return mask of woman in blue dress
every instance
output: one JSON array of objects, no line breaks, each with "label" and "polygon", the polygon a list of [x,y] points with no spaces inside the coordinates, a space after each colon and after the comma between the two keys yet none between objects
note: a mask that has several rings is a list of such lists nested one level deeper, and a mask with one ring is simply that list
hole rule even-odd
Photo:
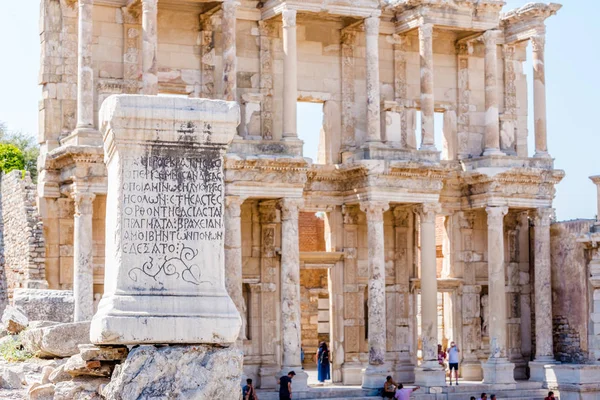
[{"label": "woman in blue dress", "polygon": [[330,353],[327,346],[325,342],[321,342],[317,355],[318,379],[319,382],[324,383],[325,381],[330,379]]}]

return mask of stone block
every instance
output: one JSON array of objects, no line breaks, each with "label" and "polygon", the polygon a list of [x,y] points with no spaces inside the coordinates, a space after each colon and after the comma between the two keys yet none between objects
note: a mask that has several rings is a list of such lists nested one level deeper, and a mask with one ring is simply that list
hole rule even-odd
[{"label": "stone block", "polygon": [[34,321],[53,321],[65,323],[73,322],[74,300],[72,291],[54,290],[26,289],[15,289],[14,294],[14,302],[15,306],[22,310],[29,320]]},{"label": "stone block", "polygon": [[28,325],[29,322],[27,316],[17,308],[12,306],[7,306],[4,311],[2,317],[2,323],[7,331],[12,334],[17,334],[24,330]]},{"label": "stone block", "polygon": [[0,371],[0,388],[7,389],[21,389],[23,385],[22,384],[22,380],[20,376],[15,372],[7,368],[2,368]]},{"label": "stone block", "polygon": [[21,336],[23,345],[27,350],[41,358],[65,357],[69,357],[79,353],[78,345],[89,343],[90,321],[80,322],[56,325],[48,327],[29,330],[25,331]]},{"label": "stone block", "polygon": [[109,382],[109,378],[107,378],[76,377],[75,379],[67,381],[60,382],[55,385],[55,393],[54,400],[84,400],[93,399],[95,400],[101,398],[98,394],[103,386]]},{"label": "stone block", "polygon": [[82,376],[110,377],[112,370],[112,366],[103,364],[99,361],[84,361],[80,354],[76,354],[68,359],[68,360],[64,366],[64,371],[73,377]]},{"label": "stone block", "polygon": [[128,354],[128,348],[125,346],[104,346],[84,345],[80,345],[79,348],[82,359],[86,361],[120,361],[126,359]]},{"label": "stone block", "polygon": [[202,345],[196,346],[167,346],[163,347],[147,346],[140,346],[131,351],[126,361],[118,366],[115,370],[111,381],[102,391],[102,395],[108,400],[120,400],[144,398],[144,393],[152,393],[153,397],[178,400],[189,399],[232,399],[241,397],[240,379],[241,381],[243,354],[239,349]]},{"label": "stone block", "polygon": [[29,400],[53,400],[55,392],[54,385],[50,383],[48,384],[43,384],[35,383],[29,388],[28,392]]}]

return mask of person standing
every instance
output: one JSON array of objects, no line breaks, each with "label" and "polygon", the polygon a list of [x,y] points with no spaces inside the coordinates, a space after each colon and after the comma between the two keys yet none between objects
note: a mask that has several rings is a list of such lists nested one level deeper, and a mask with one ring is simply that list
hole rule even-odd
[{"label": "person standing", "polygon": [[455,374],[455,379],[456,385],[459,385],[458,380],[458,373],[459,355],[460,351],[456,345],[452,340],[450,349],[448,351],[449,370],[450,386],[452,386],[452,372],[454,368]]},{"label": "person standing", "polygon": [[410,398],[411,393],[421,388],[419,387],[421,386],[415,386],[417,387],[411,389],[407,388],[403,388],[403,384],[399,384],[395,394],[395,399],[400,400],[409,400]]},{"label": "person standing", "polygon": [[283,376],[278,379],[278,384],[280,385],[279,394],[279,400],[291,400],[292,396],[292,378],[296,375],[294,371],[290,371],[287,376]]},{"label": "person standing", "polygon": [[255,388],[254,388],[252,379],[247,379],[247,385],[244,386],[243,391],[243,400],[258,400],[258,397],[257,397]]},{"label": "person standing", "polygon": [[318,350],[317,357],[318,377],[318,381],[322,383],[330,379],[330,353],[327,346],[326,342],[321,342]]}]

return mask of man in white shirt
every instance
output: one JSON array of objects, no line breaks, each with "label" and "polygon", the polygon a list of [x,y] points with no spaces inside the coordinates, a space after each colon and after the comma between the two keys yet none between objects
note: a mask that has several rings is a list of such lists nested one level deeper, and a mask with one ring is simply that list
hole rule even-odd
[{"label": "man in white shirt", "polygon": [[452,340],[450,349],[448,350],[449,370],[450,386],[452,386],[452,370],[454,369],[455,373],[455,377],[456,385],[458,385],[458,376],[459,350],[454,342]]}]

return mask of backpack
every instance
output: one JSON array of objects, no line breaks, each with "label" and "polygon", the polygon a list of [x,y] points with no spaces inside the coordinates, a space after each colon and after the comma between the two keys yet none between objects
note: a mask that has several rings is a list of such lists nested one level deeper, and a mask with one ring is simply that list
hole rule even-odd
[{"label": "backpack", "polygon": [[320,357],[320,361],[322,364],[329,363],[329,352],[328,350],[326,351],[322,351]]}]

